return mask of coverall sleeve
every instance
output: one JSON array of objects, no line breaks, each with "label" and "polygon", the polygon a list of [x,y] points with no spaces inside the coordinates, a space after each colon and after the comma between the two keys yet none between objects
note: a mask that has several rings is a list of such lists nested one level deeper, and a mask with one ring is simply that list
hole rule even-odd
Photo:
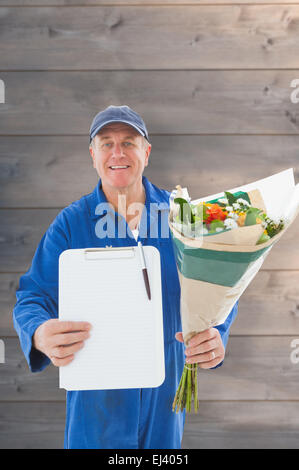
[{"label": "coverall sleeve", "polygon": [[13,312],[13,321],[14,327],[19,337],[20,344],[31,371],[36,372],[42,371],[51,361],[46,355],[34,348],[32,341],[33,335],[38,326],[50,319],[58,317],[58,269],[59,255],[65,250],[69,248],[68,235],[65,222],[63,224],[63,211],[58,214],[42,238],[36,250],[29,270],[20,278],[19,287],[16,293],[17,300]]},{"label": "coverall sleeve", "polygon": [[[225,349],[228,341],[230,327],[235,319],[238,312],[238,307],[239,299],[235,304],[230,313],[223,324],[218,325],[214,328],[217,328],[221,336],[223,344]],[[213,368],[212,369],[219,367],[223,364],[223,361]]]}]

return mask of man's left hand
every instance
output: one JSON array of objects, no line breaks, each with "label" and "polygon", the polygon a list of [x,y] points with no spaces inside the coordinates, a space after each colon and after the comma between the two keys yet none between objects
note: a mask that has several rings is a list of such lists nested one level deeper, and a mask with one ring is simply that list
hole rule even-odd
[{"label": "man's left hand", "polygon": [[[215,328],[210,328],[201,332],[192,337],[188,344],[185,351],[187,364],[198,363],[199,368],[206,369],[213,368],[223,361],[225,355],[225,351],[219,331]],[[175,336],[179,342],[184,342],[182,332],[178,332]]]}]

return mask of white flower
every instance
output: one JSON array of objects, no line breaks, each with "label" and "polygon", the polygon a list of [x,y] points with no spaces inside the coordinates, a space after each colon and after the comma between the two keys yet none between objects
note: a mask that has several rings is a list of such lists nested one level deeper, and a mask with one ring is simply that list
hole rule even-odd
[{"label": "white flower", "polygon": [[233,203],[233,206],[234,210],[239,209],[241,208],[239,207],[241,207],[239,203]]},{"label": "white flower", "polygon": [[238,203],[249,206],[250,205],[247,200],[240,198],[238,198],[237,200],[237,204]]},{"label": "white flower", "polygon": [[239,215],[233,212],[229,212],[228,214],[228,218],[229,217],[232,219],[237,220],[239,217]]},{"label": "white flower", "polygon": [[274,217],[271,219],[269,220],[272,220],[275,225],[279,225],[281,218],[279,217]]},{"label": "white flower", "polygon": [[233,207],[231,206],[226,206],[226,211],[230,212],[233,211]]},{"label": "white flower", "polygon": [[222,199],[218,199],[218,202],[225,204],[228,204],[228,199],[226,198],[220,198]]},{"label": "white flower", "polygon": [[232,218],[228,218],[224,220],[224,224],[227,229],[231,229],[239,227],[238,226],[238,225],[235,220],[231,219]]}]

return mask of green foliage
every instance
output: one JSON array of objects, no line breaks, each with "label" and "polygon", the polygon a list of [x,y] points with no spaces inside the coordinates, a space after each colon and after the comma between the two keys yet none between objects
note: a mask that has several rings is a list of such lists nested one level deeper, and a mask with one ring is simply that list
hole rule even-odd
[{"label": "green foliage", "polygon": [[245,222],[245,226],[254,225],[256,224],[256,220],[259,216],[260,217],[261,210],[257,208],[250,207],[247,211],[246,214]]},{"label": "green foliage", "polygon": [[264,233],[263,232],[256,244],[258,244],[256,245],[264,243],[270,239],[270,236]]},{"label": "green foliage", "polygon": [[174,202],[180,205],[180,212],[179,210],[181,224],[182,223],[189,223],[193,224],[195,222],[195,218],[190,205],[186,199],[182,198],[176,198],[175,197]]},{"label": "green foliage", "polygon": [[227,191],[225,192],[223,193],[225,193],[225,197],[226,197],[228,201],[228,205],[230,206],[234,203],[236,202],[237,198],[236,196],[235,196],[231,193]]},{"label": "green foliage", "polygon": [[224,230],[225,228],[225,226],[223,222],[219,220],[213,220],[210,224],[210,233],[214,233],[216,232],[216,228],[220,228]]}]

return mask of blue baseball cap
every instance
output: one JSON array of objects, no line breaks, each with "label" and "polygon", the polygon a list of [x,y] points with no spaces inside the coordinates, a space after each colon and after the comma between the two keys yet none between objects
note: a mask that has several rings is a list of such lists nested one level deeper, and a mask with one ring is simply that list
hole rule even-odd
[{"label": "blue baseball cap", "polygon": [[89,133],[90,138],[90,142],[95,137],[102,127],[109,123],[116,122],[122,122],[127,124],[133,127],[144,137],[149,141],[146,126],[140,115],[133,111],[130,107],[126,105],[120,106],[116,106],[110,105],[104,110],[98,113],[94,118],[91,125]]}]

